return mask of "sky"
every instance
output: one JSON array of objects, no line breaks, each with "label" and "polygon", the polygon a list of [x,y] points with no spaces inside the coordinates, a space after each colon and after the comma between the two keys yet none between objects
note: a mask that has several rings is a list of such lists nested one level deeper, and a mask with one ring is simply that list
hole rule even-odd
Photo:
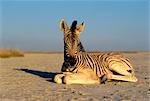
[{"label": "sky", "polygon": [[65,19],[69,26],[70,26],[73,20],[77,20],[80,25],[84,20],[85,26],[85,30],[81,34],[80,39],[86,50],[93,51],[91,50],[98,51],[122,51],[149,50],[149,41],[148,22],[148,18],[149,14],[148,10],[149,3],[148,5],[148,0],[71,0],[73,1],[65,0],[7,0],[1,0],[0,5],[0,48],[18,48],[25,51],[63,51],[63,34],[59,28],[59,23],[61,19]]}]

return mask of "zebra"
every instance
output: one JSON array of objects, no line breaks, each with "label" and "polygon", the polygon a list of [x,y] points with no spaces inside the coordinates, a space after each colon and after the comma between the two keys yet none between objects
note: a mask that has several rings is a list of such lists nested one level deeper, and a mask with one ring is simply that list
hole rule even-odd
[{"label": "zebra", "polygon": [[[67,45],[65,41],[64,42],[64,60],[61,70],[62,72],[66,72],[67,71],[67,67],[68,69],[70,65],[71,66],[73,62],[73,61],[70,60],[74,60],[70,58],[72,57],[69,57],[69,55],[67,51],[65,50],[67,47]],[[77,46],[77,50],[78,54],[80,52],[85,52],[85,49],[82,44],[80,40],[77,44],[78,44]],[[77,23],[77,21],[74,21],[71,26],[71,29],[73,29],[73,28]],[[72,35],[72,33],[68,30],[68,36],[69,34]],[[67,26],[67,24],[65,23],[66,28]],[[61,25],[60,23],[60,27],[61,29]],[[71,38],[71,40],[72,40],[72,39]]]},{"label": "zebra", "polygon": [[69,65],[67,65],[63,67],[65,71],[61,74],[56,75],[54,79],[54,80],[56,83],[75,84],[99,84],[101,83],[101,79],[104,75],[108,80],[117,80],[133,82],[137,82],[137,78],[135,77],[134,70],[129,60],[121,55],[116,53],[107,53],[91,54],[84,51],[79,51],[80,36],[80,34],[84,29],[85,25],[84,22],[77,26],[77,21],[74,21],[70,29],[65,21],[66,20],[61,20],[60,24],[60,28],[61,30],[64,34],[64,58],[65,62]]}]

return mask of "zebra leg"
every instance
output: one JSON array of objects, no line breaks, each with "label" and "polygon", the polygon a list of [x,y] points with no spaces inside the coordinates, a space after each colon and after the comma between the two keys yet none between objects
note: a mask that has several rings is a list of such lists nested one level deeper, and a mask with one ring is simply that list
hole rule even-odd
[{"label": "zebra leg", "polygon": [[93,74],[95,73],[87,71],[85,74],[85,71],[83,72],[84,71],[76,73],[65,75],[64,79],[64,83],[67,84],[100,84],[100,79]]},{"label": "zebra leg", "polygon": [[85,75],[81,73],[77,73],[70,75],[66,75],[64,78],[64,83],[67,84],[99,84],[99,82],[100,84],[99,79],[95,80],[90,78],[87,78],[86,75]]},{"label": "zebra leg", "polygon": [[54,82],[60,84],[64,83],[62,81],[62,78],[66,75],[62,74],[57,74],[54,78]]},{"label": "zebra leg", "polygon": [[127,68],[127,66],[121,63],[115,63],[117,64],[113,64],[110,68],[109,66],[110,70],[114,71],[119,74],[124,75],[132,75],[132,71],[134,71],[130,68],[131,69]]},{"label": "zebra leg", "polygon": [[63,78],[67,75],[70,75],[74,73],[68,72],[64,72],[61,74],[57,74],[54,78],[54,82],[60,84],[64,83],[63,82]]},{"label": "zebra leg", "polygon": [[115,75],[113,73],[109,79],[118,80],[132,82],[137,82],[138,81],[136,77],[133,75],[129,75],[127,76]]},{"label": "zebra leg", "polygon": [[129,68],[127,69],[126,65],[120,64],[122,63],[118,63],[113,65],[110,67],[110,70],[114,71],[119,74],[120,74],[122,75],[117,75],[111,74],[108,78],[114,79],[117,80],[127,81],[132,82],[137,82],[137,78],[135,76],[133,69],[130,68],[129,70]]}]

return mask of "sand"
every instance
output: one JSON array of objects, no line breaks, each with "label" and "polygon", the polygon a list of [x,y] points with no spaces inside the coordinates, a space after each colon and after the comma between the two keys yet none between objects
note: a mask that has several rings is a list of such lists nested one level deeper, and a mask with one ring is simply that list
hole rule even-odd
[{"label": "sand", "polygon": [[0,101],[146,101],[150,100],[150,76],[149,74],[150,62],[149,60],[150,52],[140,52],[136,53],[124,53],[124,55],[130,59],[133,64],[137,78],[138,78],[138,82],[134,83],[117,81],[106,82],[105,84],[95,85],[73,85],[57,84],[53,82],[53,78],[55,74],[60,72],[61,66],[63,62],[63,54],[61,53],[54,54],[56,53],[50,54],[36,54],[27,54],[23,57],[0,58]]}]

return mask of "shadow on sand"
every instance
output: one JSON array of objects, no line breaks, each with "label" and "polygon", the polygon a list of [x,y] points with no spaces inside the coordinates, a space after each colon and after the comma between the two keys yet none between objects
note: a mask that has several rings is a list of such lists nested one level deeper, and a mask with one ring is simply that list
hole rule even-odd
[{"label": "shadow on sand", "polygon": [[54,79],[55,75],[60,74],[60,73],[46,72],[41,71],[37,70],[27,69],[14,69],[20,71],[24,71],[24,72],[38,76],[46,79],[46,81],[54,82]]}]

